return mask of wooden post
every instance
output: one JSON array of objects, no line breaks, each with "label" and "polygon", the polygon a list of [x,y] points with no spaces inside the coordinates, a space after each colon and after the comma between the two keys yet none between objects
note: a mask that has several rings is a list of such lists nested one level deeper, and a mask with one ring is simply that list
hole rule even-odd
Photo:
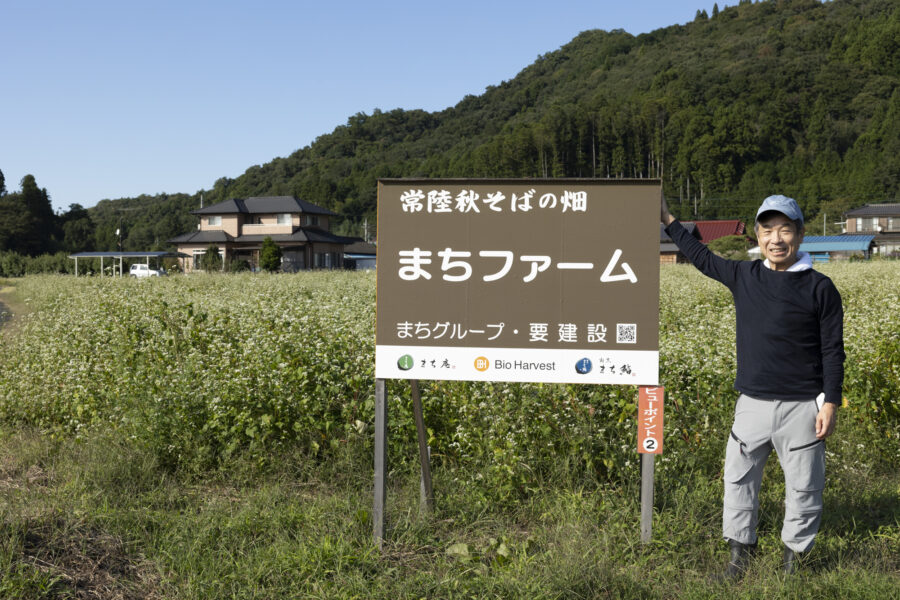
[{"label": "wooden post", "polygon": [[[427,512],[428,500],[428,493],[426,487],[424,475],[425,474],[420,472],[420,513],[424,513]],[[429,465],[430,463],[430,453],[431,455],[430,447],[427,447],[428,453]]]},{"label": "wooden post", "polygon": [[384,379],[375,379],[375,437],[374,460],[374,480],[373,529],[374,542],[380,551],[382,548],[385,529],[384,521],[387,462],[387,423],[388,413]]},{"label": "wooden post", "polygon": [[434,508],[434,497],[427,442],[427,432],[425,428],[422,405],[418,385],[418,380],[410,380],[412,396],[414,415],[417,431],[420,458],[421,472],[421,478],[423,486],[423,495],[424,507],[426,512],[432,512]]},{"label": "wooden post", "polygon": [[641,543],[646,544],[650,542],[652,535],[652,523],[654,496],[654,482],[655,454],[645,453],[641,455]]}]

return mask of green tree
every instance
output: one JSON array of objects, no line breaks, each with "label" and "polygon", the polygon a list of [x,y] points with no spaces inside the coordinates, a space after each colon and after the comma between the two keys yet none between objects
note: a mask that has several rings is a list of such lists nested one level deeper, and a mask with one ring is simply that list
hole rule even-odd
[{"label": "green tree", "polygon": [[222,265],[223,265],[219,247],[214,244],[207,247],[200,261],[202,269],[207,272],[216,272],[222,270]]},{"label": "green tree", "polygon": [[716,254],[725,258],[736,260],[746,260],[750,257],[747,252],[750,244],[745,236],[741,235],[732,235],[715,239],[708,244],[709,249]]},{"label": "green tree", "polygon": [[78,252],[90,250],[94,245],[95,228],[87,210],[79,204],[71,204],[68,211],[60,216],[63,246],[67,252]]},{"label": "green tree", "polygon": [[53,213],[49,195],[46,189],[39,188],[33,175],[28,174],[21,181],[21,188],[19,192],[0,197],[0,249],[7,249],[31,256],[53,251],[54,241],[57,228],[56,218]]},{"label": "green tree", "polygon": [[[693,25],[666,27],[637,37],[622,31],[585,31],[557,50],[543,55],[513,78],[438,112],[394,110],[359,114],[290,155],[248,169],[236,179],[222,178],[204,193],[204,204],[257,195],[292,194],[341,214],[331,224],[368,222],[375,226],[376,178],[390,177],[660,176],[669,198],[680,198],[680,217],[697,201],[697,211],[710,211],[703,199],[718,198],[736,214],[718,210],[719,218],[745,216],[739,202],[779,192],[796,197],[804,209],[815,213],[820,202],[851,196],[859,204],[896,199],[900,193],[900,134],[894,90],[900,89],[899,53],[900,3],[887,0],[754,2],[741,0],[738,7],[712,7],[713,22],[701,8]],[[147,224],[158,244],[195,228],[200,192],[102,201],[89,210],[98,230],[131,230]],[[143,232],[144,238],[124,238],[126,245],[152,239]]]},{"label": "green tree", "polygon": [[263,240],[260,252],[260,268],[270,272],[273,272],[281,268],[282,249],[274,242],[271,237],[267,236]]}]

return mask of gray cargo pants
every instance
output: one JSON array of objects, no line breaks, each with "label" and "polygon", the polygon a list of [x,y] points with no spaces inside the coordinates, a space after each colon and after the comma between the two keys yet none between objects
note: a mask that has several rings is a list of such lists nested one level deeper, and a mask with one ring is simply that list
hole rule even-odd
[{"label": "gray cargo pants", "polygon": [[818,410],[815,399],[800,401],[758,400],[742,394],[736,402],[734,424],[727,443],[724,474],[723,537],[747,544],[756,544],[759,503],[759,490],[765,464],[772,450],[777,452],[785,479],[785,514],[781,537],[786,546],[797,552],[805,552],[812,548],[822,515],[825,466],[825,440],[817,440],[815,434],[815,421]]}]

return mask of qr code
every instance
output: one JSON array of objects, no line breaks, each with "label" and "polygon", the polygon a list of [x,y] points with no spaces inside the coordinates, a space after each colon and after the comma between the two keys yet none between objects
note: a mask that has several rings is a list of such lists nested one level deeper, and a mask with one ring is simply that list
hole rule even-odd
[{"label": "qr code", "polygon": [[620,323],[616,325],[616,339],[617,343],[636,343],[636,324],[622,324]]}]

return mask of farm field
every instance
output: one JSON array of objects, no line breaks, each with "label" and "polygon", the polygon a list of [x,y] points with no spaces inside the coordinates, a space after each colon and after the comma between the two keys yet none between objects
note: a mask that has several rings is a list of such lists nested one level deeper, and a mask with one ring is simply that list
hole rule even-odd
[{"label": "farm field", "polygon": [[760,551],[742,585],[722,585],[708,580],[727,560],[720,530],[722,457],[733,405],[733,308],[728,290],[685,266],[663,267],[661,289],[661,379],[667,390],[665,450],[657,465],[654,541],[644,548],[639,540],[639,461],[635,450],[635,388],[421,382],[434,465],[437,511],[429,517],[419,514],[417,454],[408,386],[389,381],[391,470],[384,554],[371,541],[374,314],[373,273],[319,273],[175,277],[145,280],[35,276],[0,283],[0,301],[17,315],[0,327],[0,598],[595,598],[892,598],[900,584],[900,262],[824,265],[844,298],[847,400],[827,452],[829,478],[822,532],[800,575],[786,582],[777,575],[783,495],[780,469],[774,456],[767,467],[761,513]]}]

